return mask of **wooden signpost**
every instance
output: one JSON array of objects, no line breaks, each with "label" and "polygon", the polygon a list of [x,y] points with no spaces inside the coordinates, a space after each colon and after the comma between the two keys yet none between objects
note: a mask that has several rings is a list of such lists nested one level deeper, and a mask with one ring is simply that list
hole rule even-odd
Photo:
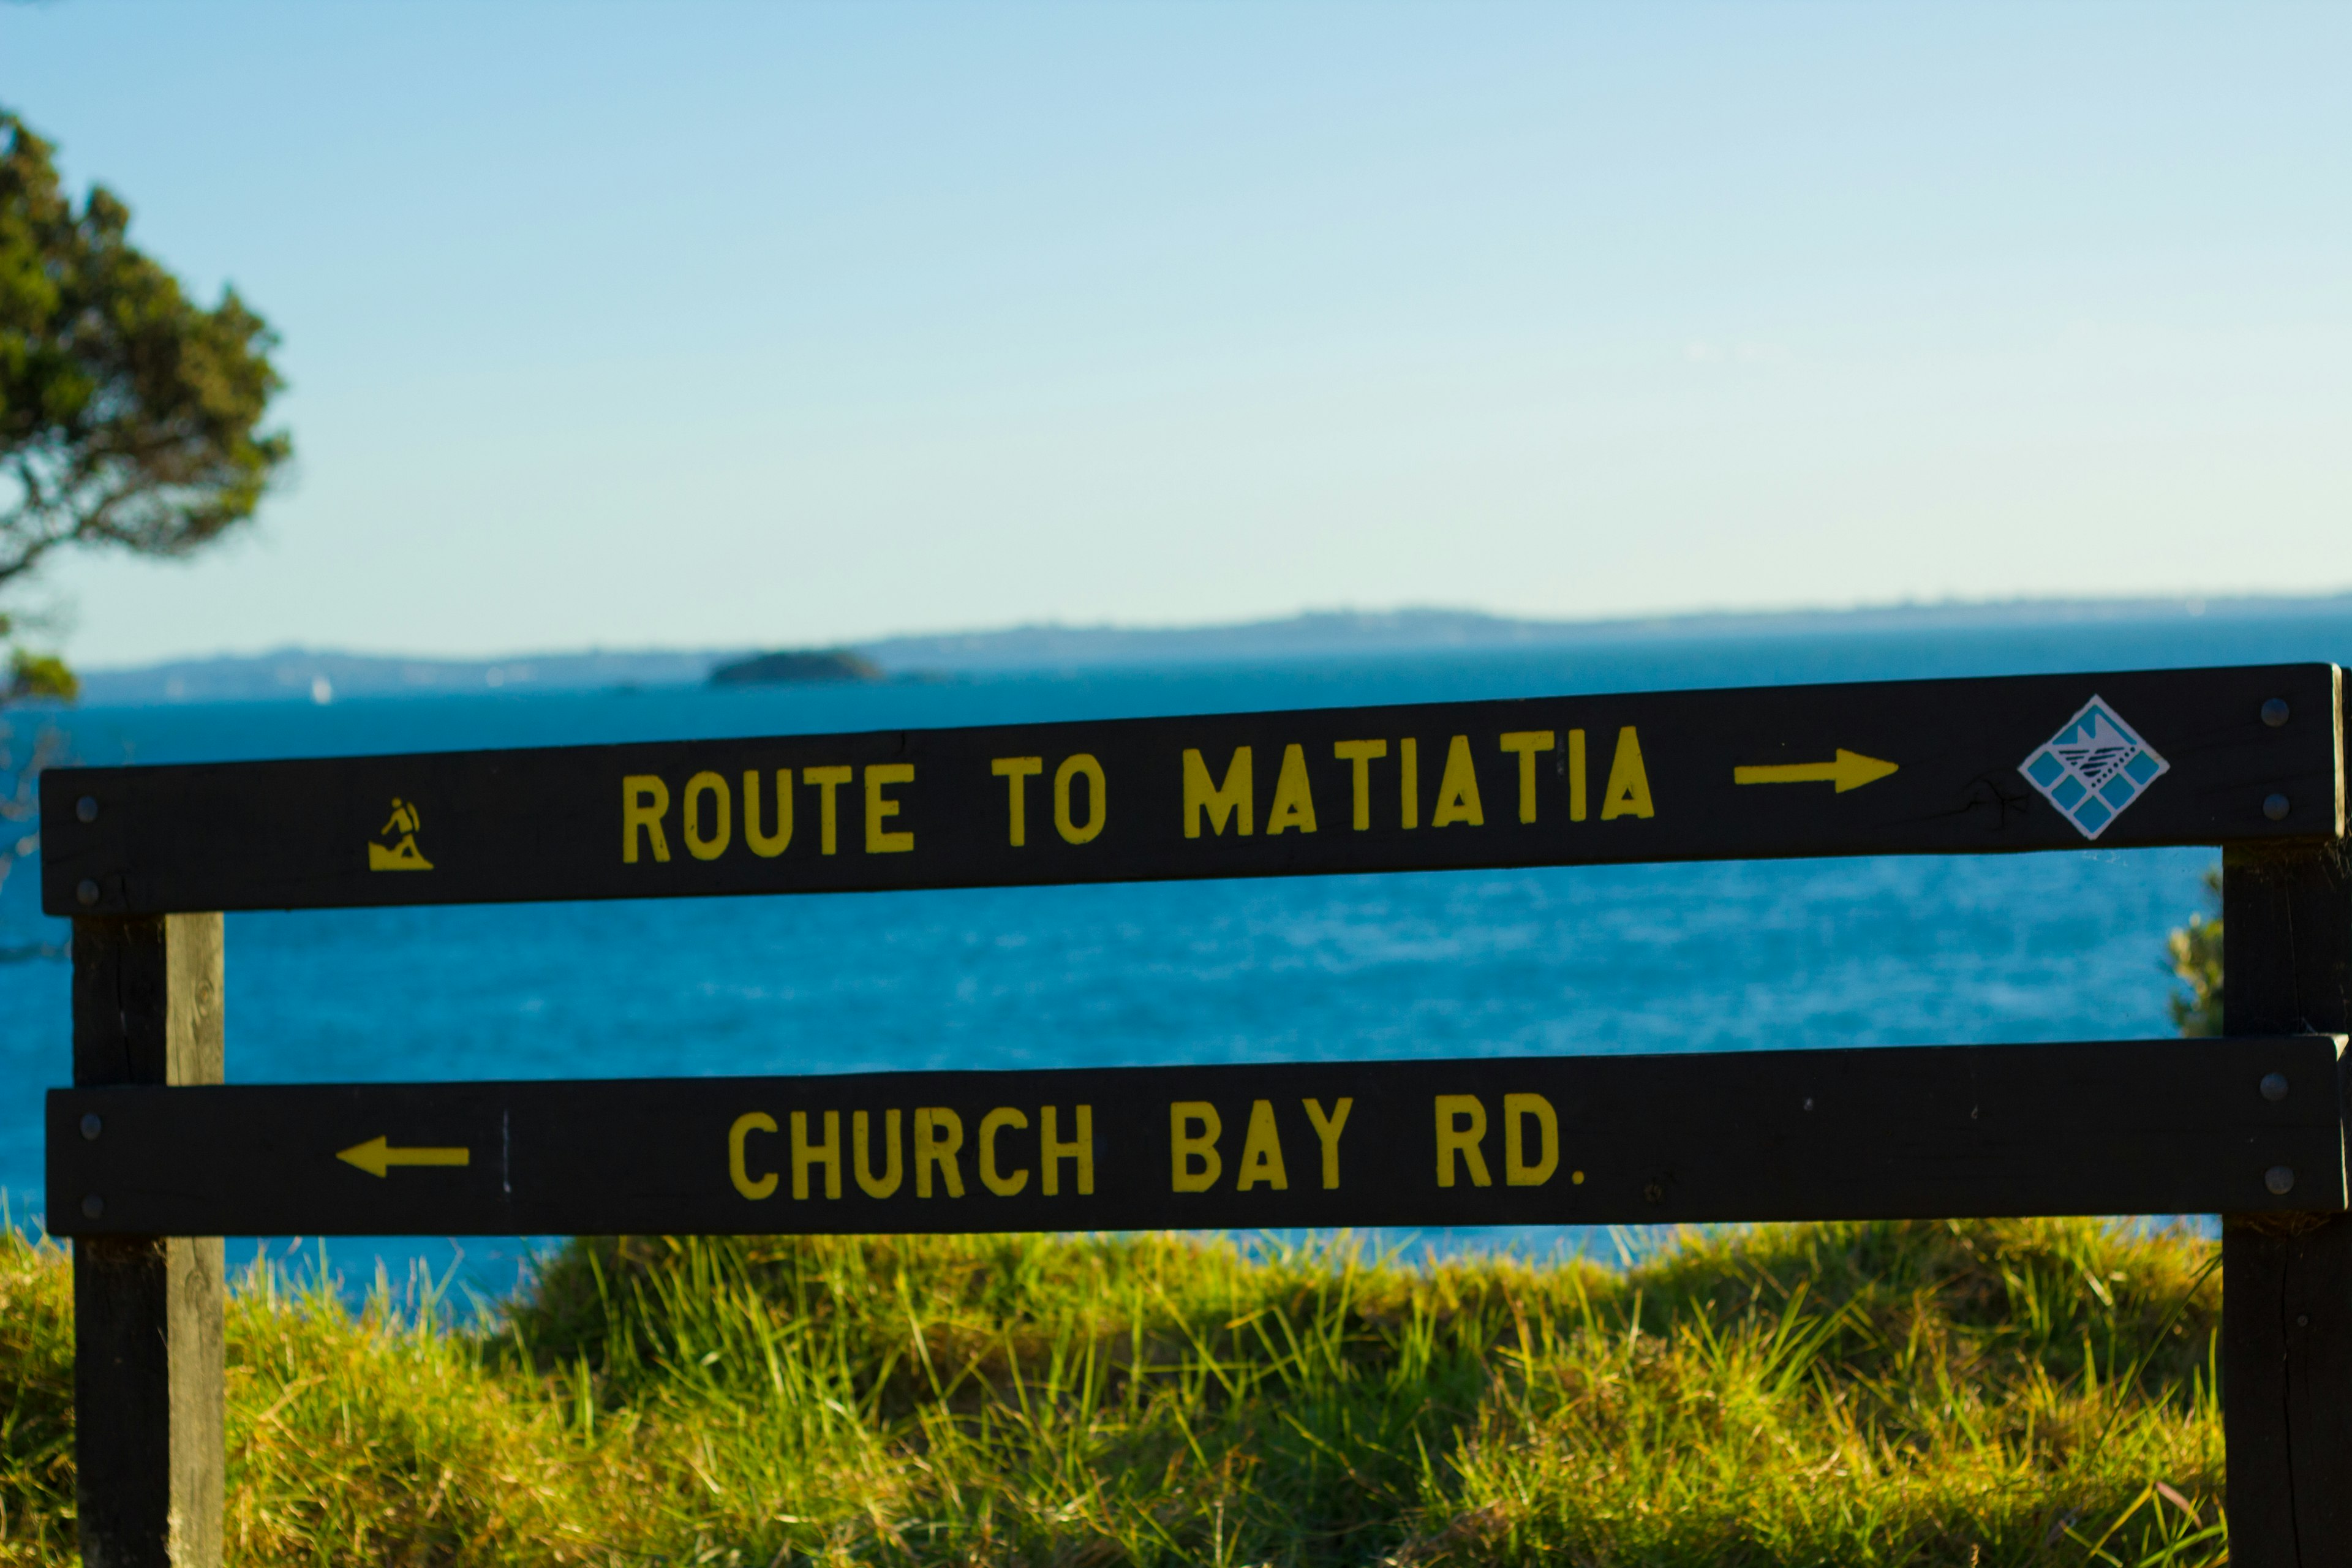
[{"label": "wooden signpost", "polygon": [[[2352,1026],[2352,874],[2347,871],[2343,682],[2329,665],[1625,695],[644,745],[51,772],[42,787],[44,907],[75,918],[75,1079],[47,1102],[49,1228],[75,1238],[82,1551],[101,1568],[219,1561],[222,1242],[225,1234],[772,1233],[1582,1223],[2173,1212],[2222,1213],[2231,1560],[2242,1567],[2352,1563],[2352,1224],[2347,1224],[2343,1043]],[[220,910],[911,889],[1725,858],[2221,845],[2225,852],[2229,1039],[649,1081],[223,1086]]]},{"label": "wooden signpost", "polygon": [[[59,772],[44,779],[44,905],[76,915],[916,889],[1618,862],[2060,849],[2333,838],[2342,826],[2332,666],[2258,668],[1702,691],[858,734]],[[2045,754],[2058,791],[2084,787],[2063,811],[2020,764]],[[2056,756],[2052,738],[2072,728],[2088,773]],[[2124,725],[2146,725],[2146,747],[2126,746]],[[2264,701],[2301,719],[2265,724]]]},{"label": "wooden signpost", "polygon": [[995,1072],[912,1072],[793,1078],[56,1090],[48,1103],[48,1192],[78,1236],[887,1232],[1568,1224],[2234,1211],[2277,1215],[2346,1205],[2336,1086],[2338,1036],[2266,1038]]}]

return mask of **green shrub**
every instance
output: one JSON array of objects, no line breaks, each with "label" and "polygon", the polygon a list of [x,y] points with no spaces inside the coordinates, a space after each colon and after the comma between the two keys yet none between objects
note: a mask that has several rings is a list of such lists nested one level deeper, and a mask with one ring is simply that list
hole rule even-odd
[{"label": "green shrub", "polygon": [[[257,1268],[234,1292],[230,1321],[228,1552],[239,1564],[615,1563],[775,1568],[793,1563],[1566,1563],[1598,1565],[2205,1564],[2221,1561],[2221,1436],[2212,1372],[2220,1293],[2212,1243],[2082,1220],[1770,1226],[1678,1237],[1638,1268],[1474,1257],[1407,1264],[1340,1242],[1248,1253],[1228,1241],[1155,1236],[579,1240],[554,1255],[533,1287],[486,1321],[453,1327],[422,1291],[351,1310],[332,1292]],[[60,1250],[13,1237],[0,1243],[0,1549],[17,1561],[63,1563],[71,1553],[69,1271]]]},{"label": "green shrub", "polygon": [[2211,1037],[2222,1035],[2223,925],[2221,875],[2215,868],[2207,872],[2202,881],[2212,915],[2192,911],[2185,926],[2172,930],[2168,940],[2168,966],[2185,989],[2168,997],[2168,1006],[2177,1030],[2185,1037]]}]

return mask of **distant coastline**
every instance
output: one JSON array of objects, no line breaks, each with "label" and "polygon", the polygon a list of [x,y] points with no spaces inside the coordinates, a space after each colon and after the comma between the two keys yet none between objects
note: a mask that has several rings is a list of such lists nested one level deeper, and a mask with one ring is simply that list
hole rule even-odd
[{"label": "distant coastline", "polygon": [[820,649],[813,650],[782,650],[714,665],[706,679],[712,687],[866,682],[887,679],[886,672],[871,659],[851,649]]},{"label": "distant coastline", "polygon": [[[1438,608],[1313,612],[1280,619],[1192,627],[1147,628],[1039,625],[956,634],[897,636],[847,646],[887,679],[1097,668],[1252,663],[1638,642],[1862,634],[1901,630],[2061,626],[2191,620],[2352,616],[2352,593],[2306,597],[2234,597],[1917,604],[1826,611],[1713,613],[1576,621],[1535,620]],[[83,671],[84,701],[102,705],[254,700],[325,701],[349,698],[702,685],[719,668],[772,653],[786,642],[763,647],[553,652],[489,659],[415,658],[298,647]]]}]

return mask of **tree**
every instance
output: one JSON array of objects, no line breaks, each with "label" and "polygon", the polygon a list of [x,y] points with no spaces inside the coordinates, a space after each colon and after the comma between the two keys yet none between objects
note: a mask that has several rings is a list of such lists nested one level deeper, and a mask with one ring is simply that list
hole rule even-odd
[{"label": "tree", "polygon": [[[105,187],[92,187],[78,209],[60,187],[49,145],[12,113],[0,109],[0,599],[16,595],[60,547],[111,548],[156,556],[186,556],[252,517],[271,479],[291,457],[290,437],[258,426],[281,381],[268,356],[276,337],[231,289],[209,310],[191,301],[166,268],[129,243],[130,208]],[[26,745],[0,720],[0,879],[37,844],[37,777],[65,752],[63,737],[47,726]],[[0,607],[0,644],[8,653],[0,707],[33,698],[72,699],[79,684],[61,658],[24,646],[25,617]]]},{"label": "tree", "polygon": [[[173,276],[129,242],[130,208],[104,186],[92,186],[78,209],[60,187],[49,145],[12,113],[0,109],[0,596],[19,589],[55,551],[68,545],[184,557],[251,518],[272,478],[291,457],[290,437],[258,426],[282,381],[268,357],[278,340],[232,289],[209,310],[189,300]],[[76,681],[63,662],[21,646],[22,618],[0,612],[0,640],[9,644],[9,672],[0,700],[73,695]]]},{"label": "tree", "polygon": [[2168,956],[2170,969],[2187,989],[2170,995],[2167,1003],[2179,1033],[2189,1037],[2219,1037],[2221,1033],[2221,1003],[2223,994],[2221,887],[2218,869],[2205,873],[2204,891],[2215,912],[2210,918],[2192,912],[2186,926],[2173,930],[2168,940]]}]

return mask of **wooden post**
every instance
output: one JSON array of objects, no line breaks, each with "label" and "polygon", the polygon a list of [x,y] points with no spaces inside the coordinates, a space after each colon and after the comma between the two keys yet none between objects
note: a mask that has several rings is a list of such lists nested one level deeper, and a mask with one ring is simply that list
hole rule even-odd
[{"label": "wooden post", "polygon": [[[2231,1560],[2235,1568],[2338,1568],[2352,1562],[2352,1219],[2343,1215],[2224,1215],[2222,1364]],[[2224,856],[2224,1032],[2230,1036],[2352,1032],[2352,873],[2342,844],[2230,850]]]},{"label": "wooden post", "polygon": [[[74,1244],[79,1542],[86,1568],[220,1568],[224,1489],[224,1255],[219,1237],[82,1237]],[[219,1083],[223,1076],[223,924],[218,913],[75,920],[73,935],[73,1049],[76,1085]],[[103,1205],[106,1194],[64,1194],[67,1202]],[[107,1129],[84,1125],[83,1136],[105,1137]]]}]

